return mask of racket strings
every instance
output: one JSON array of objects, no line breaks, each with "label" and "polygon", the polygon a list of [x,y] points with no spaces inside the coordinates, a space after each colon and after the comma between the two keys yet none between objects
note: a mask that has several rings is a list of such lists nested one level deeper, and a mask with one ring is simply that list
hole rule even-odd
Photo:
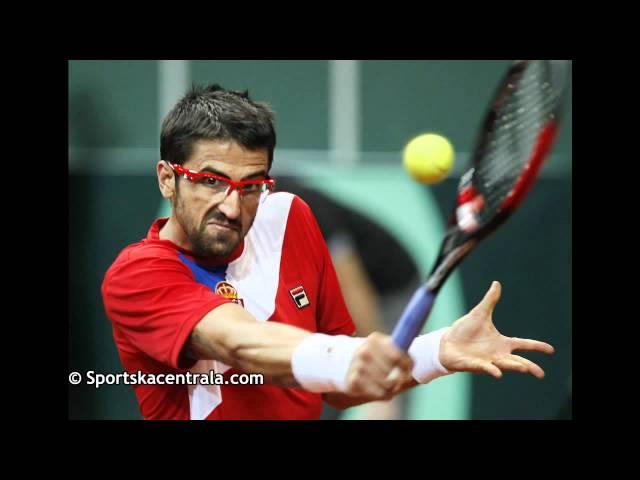
[{"label": "racket strings", "polygon": [[529,65],[516,85],[512,86],[513,92],[497,112],[493,127],[484,140],[484,145],[478,152],[475,159],[473,183],[477,190],[481,192],[484,198],[484,206],[478,214],[478,220],[482,223],[495,215],[506,197],[524,171],[524,167],[528,161],[541,128],[552,115],[557,103],[557,93],[553,89],[544,62],[534,62]]}]

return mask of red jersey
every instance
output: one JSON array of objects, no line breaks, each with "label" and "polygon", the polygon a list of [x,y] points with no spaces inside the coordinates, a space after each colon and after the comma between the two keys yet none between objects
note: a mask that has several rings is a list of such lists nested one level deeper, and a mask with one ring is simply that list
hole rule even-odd
[{"label": "red jersey", "polygon": [[[158,219],[152,225],[146,238],[125,248],[106,273],[102,287],[105,310],[112,323],[114,337],[123,366],[127,372],[162,373],[208,372],[212,370],[228,378],[234,373],[245,373],[213,360],[187,361],[180,354],[196,324],[210,311],[220,305],[232,301],[240,304],[258,320],[286,323],[311,331],[334,335],[354,333],[355,327],[344,302],[330,255],[315,218],[307,204],[295,195],[280,192],[269,195],[259,207],[253,225],[239,247],[228,258],[209,260],[196,257],[169,241],[159,239],[159,231],[168,219]],[[265,383],[260,385],[133,385],[141,411],[145,419],[316,419],[320,417],[323,402],[320,394]]]}]

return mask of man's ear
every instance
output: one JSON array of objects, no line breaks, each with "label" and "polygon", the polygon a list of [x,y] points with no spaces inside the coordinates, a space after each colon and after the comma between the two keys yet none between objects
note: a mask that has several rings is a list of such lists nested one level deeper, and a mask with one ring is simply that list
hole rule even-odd
[{"label": "man's ear", "polygon": [[176,184],[175,186],[176,178],[175,173],[165,160],[160,160],[157,164],[156,168],[159,187],[162,195],[165,199],[171,199],[175,197],[176,191]]}]

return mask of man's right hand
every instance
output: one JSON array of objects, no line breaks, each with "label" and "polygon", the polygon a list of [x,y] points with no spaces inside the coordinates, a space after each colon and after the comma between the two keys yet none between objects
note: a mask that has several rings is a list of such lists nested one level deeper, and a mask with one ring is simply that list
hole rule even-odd
[{"label": "man's right hand", "polygon": [[372,400],[388,400],[412,380],[413,361],[409,355],[398,348],[393,342],[390,336],[375,332],[369,335],[354,353],[347,375],[345,393],[350,396],[363,397]]}]

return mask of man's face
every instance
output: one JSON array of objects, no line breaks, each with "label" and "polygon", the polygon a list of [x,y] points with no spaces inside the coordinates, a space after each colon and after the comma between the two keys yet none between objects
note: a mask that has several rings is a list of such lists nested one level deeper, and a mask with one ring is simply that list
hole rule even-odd
[{"label": "man's face", "polygon": [[[259,204],[259,197],[246,195],[244,199],[236,189],[229,194],[214,194],[206,185],[194,183],[182,177],[177,178],[175,208],[176,217],[191,245],[192,253],[202,257],[221,257],[229,255],[236,248],[252,226]],[[268,149],[248,150],[230,140],[198,140],[194,146],[192,154],[183,165],[185,169],[208,172],[237,181],[265,179],[268,173]]]}]

